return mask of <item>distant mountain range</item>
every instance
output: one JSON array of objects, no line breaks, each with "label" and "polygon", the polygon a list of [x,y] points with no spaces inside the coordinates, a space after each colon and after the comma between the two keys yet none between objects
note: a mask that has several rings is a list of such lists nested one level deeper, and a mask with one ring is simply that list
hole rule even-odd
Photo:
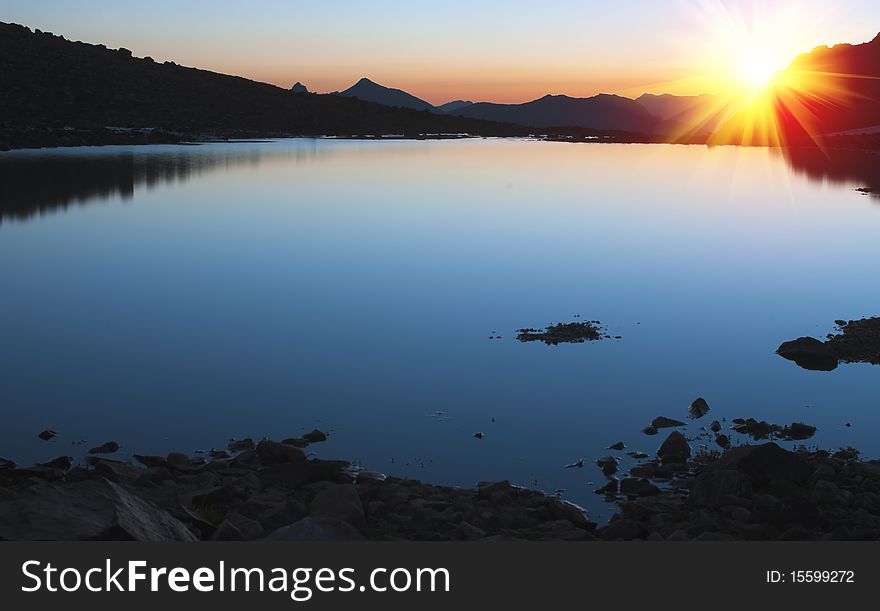
[{"label": "distant mountain range", "polygon": [[[634,99],[606,93],[584,98],[550,94],[525,103],[505,104],[457,100],[436,106],[405,91],[362,78],[345,91],[316,95],[298,81],[289,90],[241,78],[134,57],[130,51],[76,42],[18,25],[0,24],[0,148],[39,144],[42,133],[52,133],[50,140],[76,143],[72,135],[87,130],[116,134],[135,129],[159,142],[163,138],[179,139],[194,134],[224,137],[318,134],[333,135],[470,133],[477,135],[524,135],[537,132],[558,136],[611,136],[619,140],[773,144],[755,137],[757,109],[733,94],[683,96],[646,94]],[[818,48],[795,59],[788,72],[805,76],[802,88],[775,87],[768,105],[775,117],[761,119],[782,127],[782,143],[806,141],[806,134],[848,133],[880,125],[880,35],[869,43]]]},{"label": "distant mountain range", "polygon": [[405,109],[339,96],[304,93],[308,90],[299,82],[294,91],[246,79],[133,56],[131,51],[65,40],[59,36],[13,24],[0,23],[0,150],[7,148],[127,142],[159,142],[228,137],[236,138],[311,135],[451,134],[464,133],[501,136],[528,135],[528,128]]},{"label": "distant mountain range", "polygon": [[436,106],[407,92],[378,84],[367,78],[361,78],[355,85],[334,95],[356,98],[389,106],[412,109],[497,122],[513,123],[534,128],[563,127],[575,127],[600,130],[615,130],[657,134],[665,123],[636,101],[621,96],[602,94],[587,98],[577,98],[561,95],[548,95],[536,100],[520,104],[500,104],[485,102],[475,103],[459,100]]}]

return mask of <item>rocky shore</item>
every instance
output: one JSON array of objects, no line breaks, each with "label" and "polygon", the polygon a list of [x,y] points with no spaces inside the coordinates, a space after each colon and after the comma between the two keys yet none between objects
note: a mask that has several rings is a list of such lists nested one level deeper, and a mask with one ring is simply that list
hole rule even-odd
[{"label": "rocky shore", "polygon": [[26,468],[0,458],[0,539],[11,540],[320,540],[759,540],[880,539],[880,461],[860,461],[856,451],[787,451],[773,442],[692,453],[690,440],[677,430],[666,435],[655,456],[639,455],[639,462],[618,480],[613,456],[600,465],[609,480],[598,492],[619,505],[619,510],[605,526],[596,525],[580,508],[557,497],[502,482],[482,483],[470,489],[431,485],[353,468],[348,462],[309,458],[302,448],[327,438],[319,431],[282,441],[231,440],[228,451],[212,451],[206,458],[174,453],[164,456],[135,455],[130,463],[105,457],[120,448],[111,442],[95,448],[79,466],[69,456]]}]

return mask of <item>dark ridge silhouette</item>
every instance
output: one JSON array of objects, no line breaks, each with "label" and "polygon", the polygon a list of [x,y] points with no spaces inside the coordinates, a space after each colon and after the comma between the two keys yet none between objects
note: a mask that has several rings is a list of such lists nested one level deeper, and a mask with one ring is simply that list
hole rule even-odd
[{"label": "dark ridge silhouette", "polygon": [[832,92],[819,96],[826,99],[815,100],[807,91],[797,97],[815,116],[811,123],[815,133],[824,134],[880,125],[880,33],[872,41],[860,44],[839,44],[832,47],[817,47],[811,52],[800,55],[793,61],[788,70],[803,73],[820,82],[819,93]]},{"label": "dark ridge silhouette", "polygon": [[[161,65],[150,58],[137,59],[127,49],[109,50],[103,46],[68,41],[61,37],[9,23],[0,25],[0,148],[64,144],[89,144],[100,138],[108,139],[107,127],[154,128],[166,138],[279,136],[324,134],[341,135],[378,134],[470,133],[480,135],[525,135],[524,128],[386,106],[341,96],[296,94],[272,85],[165,62]],[[116,138],[125,141],[119,129]]]},{"label": "dark ridge silhouette", "polygon": [[390,88],[376,83],[364,77],[351,87],[337,94],[344,97],[351,97],[392,107],[407,108],[418,110],[434,110],[434,106],[427,102],[399,89]]},{"label": "dark ridge silhouette", "polygon": [[536,128],[543,128],[557,126],[572,126],[600,130],[617,130],[650,133],[658,133],[665,128],[664,122],[650,113],[639,103],[631,99],[615,95],[601,94],[588,98],[575,98],[563,95],[547,95],[539,99],[521,104],[499,104],[483,102],[470,105],[448,113],[458,116],[521,124]]},{"label": "dark ridge silhouette", "polygon": [[438,112],[443,113],[452,113],[456,111],[467,107],[473,105],[473,102],[469,101],[459,100],[455,100],[438,106],[434,109]]},{"label": "dark ridge silhouette", "polygon": [[[781,77],[779,83],[766,92],[766,98],[760,103],[770,105],[773,117],[773,138],[755,137],[755,125],[759,125],[760,113],[747,108],[723,124],[712,137],[711,142],[721,144],[776,145],[791,146],[816,144],[816,140],[862,128],[880,126],[880,34],[871,41],[860,44],[839,44],[832,47],[819,47],[796,58]],[[843,143],[838,137],[835,142]]]},{"label": "dark ridge silhouette", "polygon": [[290,91],[294,93],[310,93],[307,87],[298,81],[291,87]]}]

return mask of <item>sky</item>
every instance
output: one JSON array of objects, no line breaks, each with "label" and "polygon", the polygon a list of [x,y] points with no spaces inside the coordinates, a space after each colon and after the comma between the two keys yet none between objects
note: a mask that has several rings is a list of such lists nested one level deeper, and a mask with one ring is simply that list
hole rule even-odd
[{"label": "sky", "polygon": [[602,92],[635,97],[645,92],[682,94],[715,93],[744,87],[752,73],[783,68],[794,56],[820,45],[870,41],[880,30],[880,3],[876,0],[608,0],[401,1],[279,0],[191,0],[112,1],[84,0],[1,0],[0,21],[13,22],[87,42],[131,49],[137,55],[246,77],[287,87],[300,80],[314,92],[342,91],[364,75],[382,84],[403,89],[437,105],[455,99],[517,103],[552,94],[587,96]]}]

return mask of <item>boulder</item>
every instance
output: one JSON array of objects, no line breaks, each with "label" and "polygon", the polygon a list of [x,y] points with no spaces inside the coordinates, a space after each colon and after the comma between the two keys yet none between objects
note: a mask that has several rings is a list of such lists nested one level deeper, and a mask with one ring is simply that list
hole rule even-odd
[{"label": "boulder", "polygon": [[838,357],[828,345],[812,337],[803,337],[782,343],[777,349],[776,353],[786,359],[793,361],[799,366],[808,370],[829,371],[836,369],[838,365]]},{"label": "boulder", "polygon": [[162,509],[130,493],[118,485],[106,479],[79,482],[62,486],[47,484],[32,487],[12,501],[0,505],[0,539],[15,540],[126,540],[149,541],[193,541],[197,539],[182,523]]},{"label": "boulder", "polygon": [[656,486],[650,483],[647,479],[631,478],[626,478],[620,481],[620,494],[632,497],[656,496],[660,494],[660,489]]},{"label": "boulder", "polygon": [[362,503],[355,486],[350,484],[334,484],[330,483],[315,496],[310,505],[310,516],[332,518],[346,522],[358,527],[362,526],[365,521],[365,515]]},{"label": "boulder", "polygon": [[693,419],[698,419],[702,417],[710,411],[709,405],[704,398],[700,397],[692,402],[689,408],[689,416]]},{"label": "boulder", "polygon": [[746,475],[738,471],[729,469],[707,471],[697,478],[690,492],[688,499],[689,503],[699,506],[715,506],[723,502],[727,496],[743,497],[751,495],[751,483]]},{"label": "boulder", "polygon": [[657,450],[657,455],[660,459],[662,463],[684,463],[691,457],[691,449],[684,435],[678,431],[672,431]]},{"label": "boulder", "polygon": [[293,446],[268,440],[263,440],[257,445],[256,452],[259,458],[266,464],[286,463],[293,462],[305,461],[306,457],[305,453]]},{"label": "boulder", "polygon": [[740,446],[726,452],[706,471],[733,469],[744,473],[756,483],[763,485],[773,481],[788,481],[796,483],[804,483],[811,475],[813,469],[807,461],[799,454],[782,449],[775,443],[770,442],[760,445]]}]

